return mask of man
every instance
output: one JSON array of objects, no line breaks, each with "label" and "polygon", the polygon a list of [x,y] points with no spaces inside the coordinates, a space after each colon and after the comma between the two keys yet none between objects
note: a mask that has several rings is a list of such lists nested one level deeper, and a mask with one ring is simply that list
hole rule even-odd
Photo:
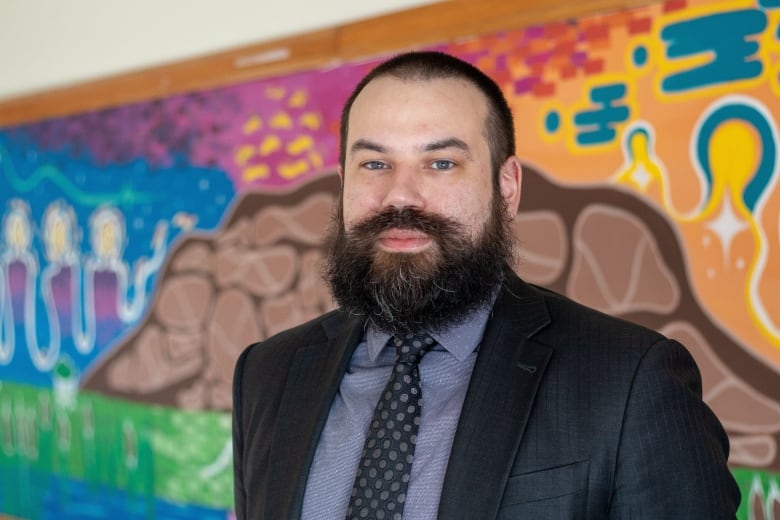
[{"label": "man", "polygon": [[734,518],[741,496],[727,466],[728,440],[716,417],[701,399],[701,376],[684,347],[658,333],[589,310],[559,295],[522,282],[511,270],[513,247],[509,227],[520,203],[521,165],[515,154],[513,118],[499,87],[476,68],[445,54],[424,52],[400,55],[377,67],[357,86],[342,112],[340,167],[342,189],[326,276],[340,309],[247,348],[237,362],[234,385],[234,435],[236,511],[240,519],[327,519],[366,518],[447,519],[670,518],[707,519]]}]

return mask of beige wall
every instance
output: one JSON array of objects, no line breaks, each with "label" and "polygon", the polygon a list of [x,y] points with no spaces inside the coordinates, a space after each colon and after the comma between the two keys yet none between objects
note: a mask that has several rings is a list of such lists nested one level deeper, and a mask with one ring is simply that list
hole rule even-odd
[{"label": "beige wall", "polygon": [[355,21],[434,2],[429,0],[288,0],[271,2],[267,0],[67,0],[1,0],[0,17],[3,27],[0,36],[0,99],[61,87],[240,46]]}]

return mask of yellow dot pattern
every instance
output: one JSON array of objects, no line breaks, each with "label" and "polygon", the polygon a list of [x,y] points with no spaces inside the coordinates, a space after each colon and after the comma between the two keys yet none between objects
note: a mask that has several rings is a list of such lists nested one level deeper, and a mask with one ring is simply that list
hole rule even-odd
[{"label": "yellow dot pattern", "polygon": [[270,86],[264,89],[264,96],[274,108],[272,112],[264,114],[259,110],[251,114],[242,125],[243,142],[234,150],[234,162],[242,170],[242,179],[248,183],[277,177],[286,180],[292,180],[322,168],[324,163],[323,156],[316,148],[314,133],[323,129],[323,118],[320,113],[307,107],[311,97],[305,89],[299,88],[294,90]]}]

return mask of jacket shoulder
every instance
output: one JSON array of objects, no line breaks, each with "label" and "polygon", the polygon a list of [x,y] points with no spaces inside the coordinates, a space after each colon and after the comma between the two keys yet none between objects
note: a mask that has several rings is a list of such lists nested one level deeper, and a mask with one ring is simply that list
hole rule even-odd
[{"label": "jacket shoulder", "polygon": [[602,344],[619,343],[623,349],[630,346],[647,348],[654,344],[667,339],[663,334],[646,326],[612,315],[577,302],[566,296],[549,289],[529,284],[532,291],[536,292],[545,302],[553,326],[546,331],[542,331],[541,335],[561,333],[565,331],[576,334],[583,340],[590,339]]},{"label": "jacket shoulder", "polygon": [[348,318],[343,311],[336,309],[294,327],[279,332],[263,340],[251,344],[246,347],[239,358],[239,365],[248,358],[253,361],[260,361],[264,358],[271,357],[277,362],[284,358],[292,355],[298,348],[326,342],[333,331],[338,331],[347,323]]},{"label": "jacket shoulder", "polygon": [[278,402],[287,379],[290,368],[296,355],[300,350],[308,347],[327,343],[330,336],[343,329],[349,321],[345,313],[335,310],[304,323],[278,333],[264,340],[251,344],[244,349],[235,363],[233,378],[233,401],[234,411],[239,417],[245,405],[252,407],[260,400],[268,406]]}]

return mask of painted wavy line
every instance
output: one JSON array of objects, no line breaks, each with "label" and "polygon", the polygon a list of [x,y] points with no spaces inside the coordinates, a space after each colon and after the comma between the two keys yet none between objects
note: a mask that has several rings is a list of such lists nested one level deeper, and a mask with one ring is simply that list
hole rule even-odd
[{"label": "painted wavy line", "polygon": [[119,191],[108,193],[87,193],[77,187],[56,167],[47,164],[37,168],[28,178],[23,178],[17,171],[5,147],[0,144],[0,159],[6,179],[9,183],[12,189],[20,193],[26,193],[31,191],[44,181],[49,180],[63,191],[72,201],[85,206],[97,206],[110,203],[117,205],[130,206],[137,204],[147,204],[159,199],[159,196],[137,191],[126,183]]}]

